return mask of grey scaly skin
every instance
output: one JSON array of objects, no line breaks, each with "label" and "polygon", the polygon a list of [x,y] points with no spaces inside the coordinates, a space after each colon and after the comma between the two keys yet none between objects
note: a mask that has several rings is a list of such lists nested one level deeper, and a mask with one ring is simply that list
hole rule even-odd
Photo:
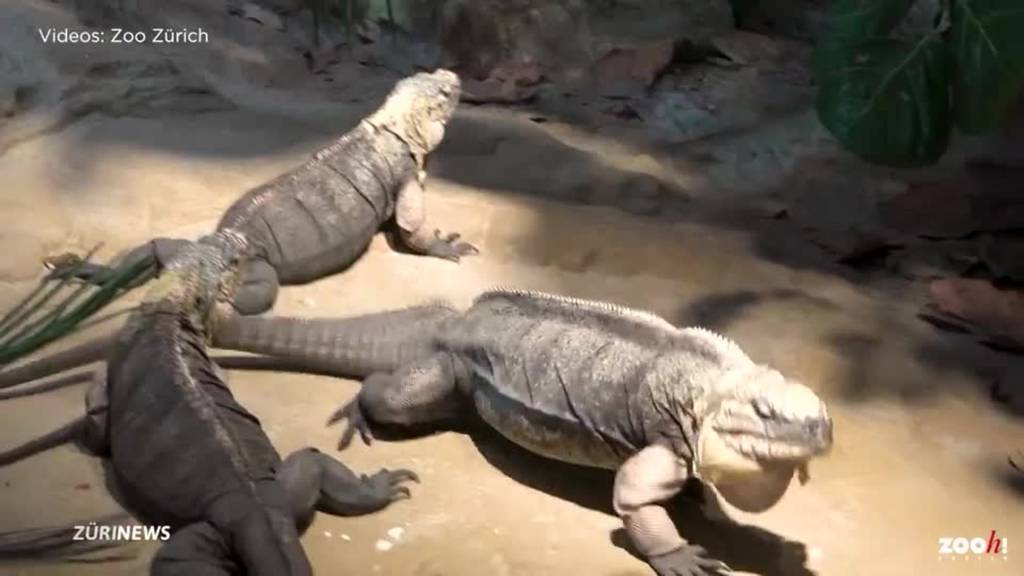
[{"label": "grey scaly skin", "polygon": [[763,511],[783,496],[796,470],[805,482],[807,461],[828,451],[832,443],[832,421],[823,402],[809,388],[751,360],[734,342],[705,329],[676,327],[654,315],[609,304],[520,291],[498,290],[483,294],[462,314],[442,304],[352,318],[322,319],[233,317],[218,328],[216,346],[270,355],[291,368],[366,379],[357,397],[332,417],[349,421],[339,446],[345,447],[357,431],[366,443],[372,442],[371,424],[432,425],[472,413],[512,441],[537,454],[572,463],[617,470],[612,502],[635,546],[660,576],[692,576],[726,572],[727,568],[681,538],[662,505],[680,491],[685,480],[694,476],[714,485],[728,502],[746,511]]},{"label": "grey scaly skin", "polygon": [[[227,230],[182,248],[150,289],[139,311],[132,315],[109,354],[105,379],[94,384],[87,395],[87,415],[45,437],[0,455],[4,464],[66,441],[80,441],[91,453],[109,458],[112,477],[125,505],[149,523],[171,525],[174,533],[152,562],[151,573],[158,576],[239,574],[280,576],[312,574],[312,570],[299,541],[299,530],[308,524],[315,508],[333,514],[361,514],[378,510],[410,493],[401,483],[416,476],[405,470],[358,477],[341,463],[313,449],[300,450],[282,461],[261,427],[258,419],[237,403],[206,351],[206,336],[221,317],[231,316],[226,307],[238,282],[238,270],[250,247],[243,236]],[[0,540],[0,558],[5,554],[4,542]]]},{"label": "grey scaly skin", "polygon": [[[424,204],[425,159],[443,140],[446,125],[458,105],[460,90],[459,76],[447,70],[420,73],[399,81],[382,106],[342,137],[319,152],[301,166],[247,192],[226,211],[216,229],[231,229],[245,236],[256,251],[243,272],[242,284],[232,304],[241,314],[257,314],[272,308],[280,285],[303,284],[344,270],[364,253],[372,238],[386,222],[394,221],[406,246],[416,253],[457,261],[462,257],[478,253],[475,247],[459,240],[459,234],[443,235],[428,224]],[[150,257],[165,265],[187,241],[160,237],[130,251],[121,261],[129,263]],[[110,267],[88,264],[76,272],[81,278],[98,282],[111,273]],[[56,275],[69,273],[67,264],[54,271]],[[62,260],[75,263],[65,255]]]},{"label": "grey scaly skin", "polygon": [[[750,360],[734,343],[711,332],[695,328],[680,329],[651,314],[610,305],[541,294],[497,290],[480,296],[464,314],[440,304],[348,318],[225,317],[212,333],[214,346],[264,355],[264,367],[366,379],[357,400],[338,413],[351,419],[341,444],[347,444],[355,430],[370,442],[369,422],[411,425],[440,423],[474,411],[496,430],[536,453],[575,463],[617,469],[614,503],[635,543],[660,575],[708,574],[722,568],[680,538],[659,503],[670,499],[689,476],[709,481],[734,506],[754,512],[769,508],[783,495],[794,472],[830,447],[832,424],[824,405],[808,388]],[[69,362],[104,348],[101,340],[0,374],[0,386],[69,368]],[[237,358],[216,359],[223,368],[247,366]]]}]

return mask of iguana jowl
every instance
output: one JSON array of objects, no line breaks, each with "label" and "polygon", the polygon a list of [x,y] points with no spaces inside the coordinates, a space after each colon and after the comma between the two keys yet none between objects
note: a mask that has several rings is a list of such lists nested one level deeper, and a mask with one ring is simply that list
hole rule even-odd
[{"label": "iguana jowl", "polygon": [[696,477],[713,484],[728,502],[748,511],[763,511],[780,500],[795,472],[814,457],[824,454],[832,445],[832,421],[823,402],[808,388],[751,359],[734,343],[708,330],[676,327],[654,315],[613,305],[530,292],[496,290],[483,294],[462,314],[442,304],[345,319],[231,318],[217,331],[216,346],[267,354],[317,372],[366,377],[357,398],[335,415],[350,422],[340,444],[346,445],[357,430],[368,443],[372,438],[370,423],[406,425],[435,424],[473,411],[498,432],[534,453],[573,463],[617,470],[613,503],[634,543],[660,576],[711,574],[725,569],[682,540],[661,504],[678,492],[687,478]]},{"label": "iguana jowl", "polygon": [[[424,160],[443,140],[446,125],[458,104],[460,91],[459,76],[447,70],[420,73],[399,81],[382,106],[335,142],[315,154],[307,163],[245,193],[224,214],[216,229],[231,229],[245,236],[256,252],[243,272],[242,284],[233,302],[236,309],[243,314],[257,314],[272,307],[280,284],[302,284],[343,270],[358,259],[382,225],[394,219],[403,242],[416,253],[458,261],[460,257],[476,253],[476,247],[459,240],[459,234],[443,235],[428,225],[424,205]],[[164,265],[189,241],[161,237],[132,250],[121,259],[128,263],[153,256]],[[85,265],[76,274],[96,282],[110,273],[110,268],[98,265]],[[55,272],[67,274],[67,266]]]},{"label": "iguana jowl", "polygon": [[[154,558],[150,572],[157,576],[233,575],[238,574],[280,576],[312,574],[312,570],[299,542],[299,530],[310,522],[314,508],[335,514],[356,515],[378,510],[409,493],[400,483],[416,476],[405,470],[358,477],[341,463],[313,449],[300,450],[282,461],[261,427],[258,419],[236,402],[206,351],[206,335],[218,317],[227,314],[225,307],[237,283],[239,265],[248,248],[244,237],[227,230],[182,248],[150,290],[146,299],[121,332],[108,359],[105,381],[94,384],[87,396],[87,415],[45,437],[0,455],[0,462],[7,463],[63,442],[79,440],[93,453],[109,458],[112,477],[124,504],[149,523],[171,525],[175,532]],[[0,538],[0,557],[5,556],[6,546]]]}]

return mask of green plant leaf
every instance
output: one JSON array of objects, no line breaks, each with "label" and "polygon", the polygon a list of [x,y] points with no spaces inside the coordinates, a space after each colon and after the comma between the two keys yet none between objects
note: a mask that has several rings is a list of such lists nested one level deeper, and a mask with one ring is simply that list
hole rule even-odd
[{"label": "green plant leaf", "polygon": [[949,77],[946,46],[938,33],[932,33],[912,41],[884,38],[865,41],[847,51],[838,66],[820,74],[817,108],[819,118],[832,134],[850,151],[871,162],[904,167],[923,165],[936,161],[947,148],[951,130],[949,115]]},{"label": "green plant leaf", "polygon": [[835,0],[827,10],[820,28],[814,59],[814,68],[817,73],[824,73],[840,64],[851,48],[869,40],[881,38],[889,34],[906,15],[916,0]]},{"label": "green plant leaf", "polygon": [[1024,0],[954,0],[951,15],[950,43],[954,70],[953,76],[954,114],[958,126],[965,132],[974,133],[986,132],[996,127],[1012,113],[1024,86]]}]

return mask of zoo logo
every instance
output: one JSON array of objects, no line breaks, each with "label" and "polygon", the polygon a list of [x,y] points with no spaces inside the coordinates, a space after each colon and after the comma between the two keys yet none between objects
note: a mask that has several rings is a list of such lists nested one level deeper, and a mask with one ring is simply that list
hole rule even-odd
[{"label": "zoo logo", "polygon": [[993,558],[1001,555],[1004,559],[1008,559],[1008,537],[998,537],[996,531],[992,530],[988,538],[980,537],[971,538],[963,537],[938,537],[940,559],[948,555],[970,556],[968,555],[978,556],[987,555]]}]

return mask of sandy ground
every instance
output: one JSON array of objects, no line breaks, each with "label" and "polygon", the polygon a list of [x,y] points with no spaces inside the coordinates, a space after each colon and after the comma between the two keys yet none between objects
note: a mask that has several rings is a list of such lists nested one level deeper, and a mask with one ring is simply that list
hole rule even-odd
[{"label": "sandy ground", "polygon": [[[675,222],[650,220],[607,208],[558,203],[530,193],[540,179],[546,195],[585,185],[599,192],[610,180],[587,175],[649,171],[650,156],[555,122],[539,125],[511,113],[466,109],[459,118],[474,129],[452,130],[430,178],[429,210],[441,229],[462,231],[483,253],[459,265],[393,252],[381,236],[363,260],[344,274],[282,292],[276,312],[325,316],[385,309],[442,297],[464,304],[482,288],[504,285],[552,291],[647,308],[681,324],[701,323],[726,332],[755,357],[807,382],[828,400],[836,421],[836,446],[831,456],[812,467],[812,482],[792,490],[774,510],[755,516],[726,509],[734,523],[712,523],[682,503],[677,511],[682,532],[743,573],[768,575],[953,574],[1024,574],[1024,554],[1014,544],[1024,538],[1021,487],[1009,480],[1006,454],[1018,447],[1024,426],[989,403],[985,386],[1007,360],[923,324],[914,317],[917,297],[900,287],[857,285],[822,262],[786,251],[792,240],[771,220],[720,217],[697,201]],[[24,141],[0,155],[0,246],[0,307],[6,307],[35,284],[43,256],[105,242],[104,257],[156,235],[195,235],[213,227],[221,211],[243,191],[287,169],[353,122],[357,113],[340,105],[258,106],[198,116],[142,119],[89,116],[57,132]],[[645,575],[650,570],[612,542],[619,521],[610,513],[610,475],[542,461],[489,434],[445,433],[422,439],[352,447],[340,457],[362,472],[385,466],[414,468],[423,478],[412,499],[371,516],[351,520],[319,515],[302,540],[319,574],[472,575]],[[66,446],[0,471],[0,530],[89,518],[118,508],[106,492],[99,463]],[[259,417],[282,454],[309,444],[333,452],[339,430],[324,427],[327,416],[356,392],[357,382],[288,374],[232,372],[229,379],[238,398]],[[6,447],[47,430],[81,411],[82,386],[0,404],[0,437]],[[137,545],[138,558],[118,563],[0,566],[3,574],[140,574],[153,548]],[[992,529],[1012,541],[1005,557],[940,558],[937,544],[941,536],[987,536]],[[542,149],[547,163],[537,169],[527,160]],[[403,529],[397,541],[386,534],[395,527]]]}]

